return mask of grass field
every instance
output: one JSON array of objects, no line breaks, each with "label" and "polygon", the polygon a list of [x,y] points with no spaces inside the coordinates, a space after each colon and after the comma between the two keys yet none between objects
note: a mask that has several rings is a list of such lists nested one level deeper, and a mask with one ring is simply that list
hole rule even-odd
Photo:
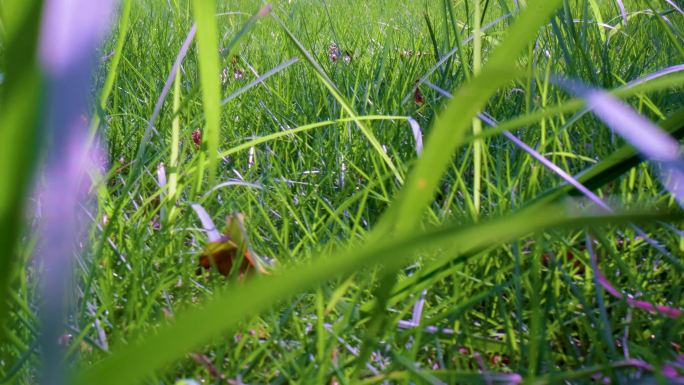
[{"label": "grass field", "polygon": [[[58,269],[40,257],[53,246],[40,237],[51,230],[48,211],[62,199],[49,180],[54,155],[41,149],[60,147],[59,135],[34,138],[22,151],[21,127],[48,126],[50,101],[72,95],[41,77],[40,58],[22,57],[21,43],[41,41],[10,20],[13,0],[5,0],[0,55],[0,130],[7,139],[0,145],[2,205],[13,198],[25,211],[14,219],[2,210],[2,285],[8,305],[1,307],[0,380],[10,383],[143,384],[268,384],[480,383],[484,384],[611,383],[676,384],[684,382],[684,295],[682,158],[678,141],[684,134],[684,14],[677,0],[437,0],[425,1],[355,0],[223,1],[122,1],[100,46],[89,87],[89,113],[80,110],[84,131],[100,158],[84,177],[90,189],[63,221],[66,229],[72,217],[85,219],[66,257],[62,291],[46,292],[42,286]],[[200,254],[233,247],[222,255],[238,259],[225,277],[211,263],[199,269]],[[229,214],[245,214],[233,244],[215,238]],[[240,268],[244,253],[262,257],[263,273]],[[37,164],[32,190],[12,181],[30,177],[32,163]],[[30,92],[57,88],[42,98]],[[29,24],[39,29],[38,12]]]}]

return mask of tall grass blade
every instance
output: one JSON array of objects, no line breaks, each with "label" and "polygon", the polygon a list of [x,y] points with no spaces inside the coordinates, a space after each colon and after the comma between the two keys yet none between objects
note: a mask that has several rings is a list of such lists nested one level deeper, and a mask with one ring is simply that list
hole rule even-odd
[{"label": "tall grass blade", "polygon": [[[216,7],[216,0],[192,0],[193,12],[197,26],[198,54],[199,67],[205,125],[202,134],[202,143],[207,145],[205,154],[208,160],[208,178],[209,184],[213,184],[216,172],[218,145],[220,133],[220,85],[219,78],[220,74],[218,36],[217,24],[215,19]],[[203,170],[200,168],[199,172],[201,176]],[[198,185],[195,190],[200,190]]]}]

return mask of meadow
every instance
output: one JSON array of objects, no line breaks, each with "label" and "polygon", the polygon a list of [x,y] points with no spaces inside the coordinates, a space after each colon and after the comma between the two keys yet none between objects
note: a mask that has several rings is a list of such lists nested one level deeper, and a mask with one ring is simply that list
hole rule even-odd
[{"label": "meadow", "polygon": [[[684,13],[680,2],[667,0],[277,0],[267,4],[258,1],[150,0],[113,2],[105,23],[97,23],[92,6],[63,8],[65,45],[50,44],[48,16],[64,0],[0,0],[0,182],[0,323],[0,382],[26,384],[471,384],[680,384],[684,382],[684,260],[684,168],[680,140],[684,133]],[[83,40],[94,48],[85,55],[45,54]],[[75,149],[93,154],[89,160],[69,160]],[[58,56],[77,64],[60,73]]]}]

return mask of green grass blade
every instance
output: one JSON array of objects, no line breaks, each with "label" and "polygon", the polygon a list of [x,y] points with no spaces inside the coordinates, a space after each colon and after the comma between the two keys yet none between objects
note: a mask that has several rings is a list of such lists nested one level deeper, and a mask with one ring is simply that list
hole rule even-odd
[{"label": "green grass blade", "polygon": [[216,174],[218,145],[220,132],[220,85],[219,78],[220,72],[218,46],[218,35],[216,19],[214,15],[216,11],[216,0],[192,0],[193,11],[197,26],[197,36],[199,67],[203,106],[205,118],[205,127],[203,131],[202,140],[206,145],[206,154],[208,161],[208,183],[212,186]]},{"label": "green grass blade", "polygon": [[[4,32],[4,57],[7,75],[6,82],[3,86],[0,110],[0,178],[2,185],[0,189],[0,265],[0,320],[6,320],[7,294],[14,269],[16,241],[21,227],[26,196],[38,155],[40,114],[35,112],[41,101],[41,80],[36,57],[41,6],[41,1],[23,0],[4,1],[2,12]],[[4,341],[5,328],[0,327],[0,340]]]},{"label": "green grass blade", "polygon": [[233,286],[222,293],[217,293],[206,303],[177,316],[173,323],[159,328],[155,334],[144,337],[119,350],[110,357],[83,372],[74,379],[75,384],[88,384],[96,382],[103,385],[116,384],[137,384],[150,374],[180,358],[188,351],[195,348],[216,335],[234,330],[246,317],[261,312],[303,290],[310,289],[332,278],[353,273],[364,267],[380,264],[390,269],[397,268],[413,257],[416,250],[434,250],[448,248],[453,253],[443,254],[443,258],[454,258],[477,249],[502,243],[546,228],[595,226],[600,224],[640,220],[673,219],[678,217],[668,214],[613,215],[573,215],[561,206],[545,206],[526,210],[501,218],[469,226],[447,225],[422,233],[370,244],[360,248],[353,247],[339,254],[315,259],[312,263],[298,265],[282,270],[271,276],[256,278],[243,284]]}]

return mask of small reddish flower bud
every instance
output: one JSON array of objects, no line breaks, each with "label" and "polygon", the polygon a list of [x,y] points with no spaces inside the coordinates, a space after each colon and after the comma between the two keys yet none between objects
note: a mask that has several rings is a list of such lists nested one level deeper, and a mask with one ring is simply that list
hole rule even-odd
[{"label": "small reddish flower bud", "polygon": [[199,128],[196,128],[192,133],[192,139],[194,143],[198,146],[202,145],[201,144],[201,132]]},{"label": "small reddish flower bud", "polygon": [[424,98],[417,84],[414,93],[414,100],[417,105],[420,106],[424,104]]}]

